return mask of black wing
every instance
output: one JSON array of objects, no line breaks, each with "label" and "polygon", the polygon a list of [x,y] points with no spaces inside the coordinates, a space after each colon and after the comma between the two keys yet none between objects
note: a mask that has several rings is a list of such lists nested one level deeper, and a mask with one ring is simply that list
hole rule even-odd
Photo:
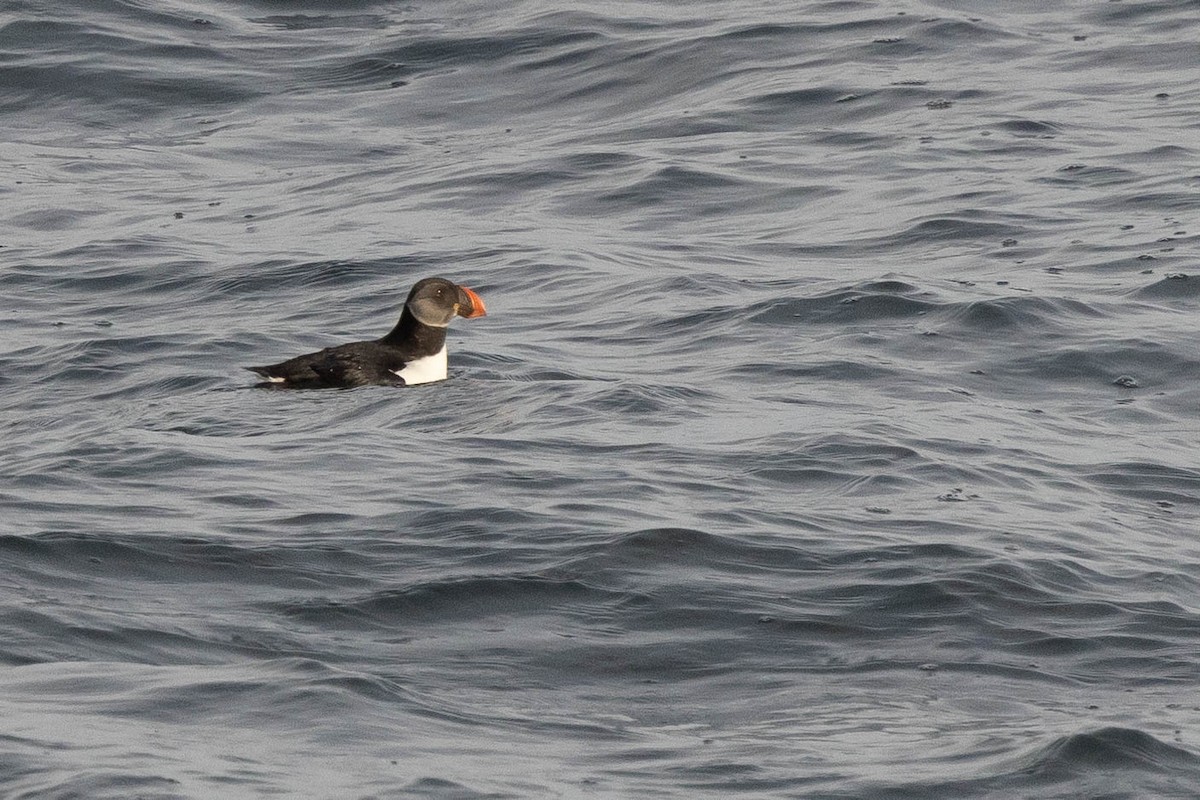
[{"label": "black wing", "polygon": [[269,381],[264,385],[292,388],[347,388],[369,385],[385,385],[402,386],[405,382],[393,372],[404,368],[405,362],[395,350],[374,342],[360,342],[325,349],[317,352],[296,357],[274,365],[246,368]]}]

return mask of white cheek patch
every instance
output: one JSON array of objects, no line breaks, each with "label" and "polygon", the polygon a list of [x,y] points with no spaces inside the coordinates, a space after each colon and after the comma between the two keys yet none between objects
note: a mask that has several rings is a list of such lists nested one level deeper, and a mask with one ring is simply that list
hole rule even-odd
[{"label": "white cheek patch", "polygon": [[275,376],[266,376],[266,381],[273,383],[282,383],[286,382],[286,378]]},{"label": "white cheek patch", "polygon": [[395,375],[403,379],[406,385],[415,385],[443,380],[447,378],[448,361],[446,348],[444,346],[438,353],[411,361],[402,369],[393,371]]}]

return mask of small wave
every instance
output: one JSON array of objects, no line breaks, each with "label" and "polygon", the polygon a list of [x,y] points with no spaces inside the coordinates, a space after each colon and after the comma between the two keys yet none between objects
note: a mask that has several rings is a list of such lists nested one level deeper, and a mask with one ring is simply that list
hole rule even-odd
[{"label": "small wave", "polygon": [[1125,194],[1115,193],[1104,198],[1093,201],[1098,208],[1126,213],[1134,212],[1139,213],[1150,211],[1154,213],[1190,213],[1200,209],[1200,192],[1182,189],[1177,191],[1144,191]]},{"label": "small wave", "polygon": [[1135,728],[1109,726],[1061,736],[1024,754],[983,768],[983,774],[960,780],[932,780],[888,785],[874,785],[866,792],[872,796],[892,798],[1003,798],[1017,795],[1030,797],[1061,798],[1089,797],[1128,800],[1146,797],[1186,797],[1200,778],[1200,756],[1188,749],[1164,742],[1148,732]]},{"label": "small wave", "polygon": [[352,624],[393,629],[400,626],[439,620],[475,620],[496,616],[534,613],[569,602],[595,602],[606,596],[622,596],[589,585],[579,580],[552,578],[536,575],[487,575],[435,581],[400,590],[375,592],[367,596],[349,600],[318,599],[281,605],[278,610],[292,618],[314,624],[336,627]]},{"label": "small wave", "polygon": [[790,548],[766,542],[757,542],[736,536],[724,536],[697,529],[678,528],[647,528],[626,533],[592,547],[592,552],[574,566],[590,573],[596,570],[619,570],[637,565],[657,565],[670,569],[672,564],[708,565],[719,564],[738,573],[750,573],[765,567],[790,571],[819,569],[825,562],[801,547]]},{"label": "small wave", "polygon": [[893,291],[851,288],[827,294],[805,298],[783,298],[763,302],[748,310],[747,319],[756,323],[774,325],[786,324],[841,325],[875,321],[909,319],[924,316],[940,307],[935,299],[921,296],[928,293],[905,289]]},{"label": "small wave", "polygon": [[993,333],[1002,331],[1034,334],[1042,331],[1059,330],[1076,326],[1083,320],[1107,318],[1106,314],[1094,305],[1083,301],[1067,298],[1050,298],[1024,295],[977,300],[960,303],[947,304],[942,317],[948,324],[959,329]]},{"label": "small wave", "polygon": [[923,220],[891,237],[893,244],[908,245],[922,243],[956,241],[997,241],[1009,237],[1018,237],[1025,232],[1025,228],[1012,223],[957,217],[942,217]]},{"label": "small wave", "polygon": [[1092,166],[1084,164],[1070,164],[1059,169],[1054,175],[1037,179],[1041,182],[1058,185],[1075,185],[1108,186],[1131,183],[1140,180],[1144,177],[1135,171],[1119,167],[1107,166]]},{"label": "small wave", "polygon": [[[175,42],[176,28],[185,23],[176,19],[157,20],[165,32],[149,40],[100,24],[48,19],[14,21],[0,28],[0,46],[9,52],[38,56],[29,63],[6,64],[3,68],[4,88],[0,92],[0,111],[41,114],[57,106],[87,107],[92,115],[117,126],[127,124],[130,116],[152,116],[207,107],[226,107],[263,95],[251,74],[231,75],[221,51],[200,42]],[[74,53],[104,53],[104,59],[78,59]],[[144,31],[148,21],[144,18],[130,24],[131,29]],[[166,60],[175,66],[168,72],[156,67]],[[227,67],[219,72],[213,69],[217,64]]]},{"label": "small wave", "polygon": [[1047,121],[1024,119],[1013,119],[1000,122],[995,127],[1004,132],[1021,137],[1049,138],[1063,134],[1063,128],[1060,124]]},{"label": "small wave", "polygon": [[1136,376],[1136,383],[1143,387],[1170,385],[1184,376],[1200,374],[1200,360],[1178,351],[1174,343],[1135,339],[1099,340],[1085,346],[1070,344],[1032,353],[1012,355],[995,362],[989,372],[993,374],[1049,382],[1110,386],[1122,376]]},{"label": "small wave", "polygon": [[410,78],[452,69],[502,64],[532,57],[543,57],[546,52],[590,42],[597,38],[597,34],[585,31],[528,30],[499,35],[466,37],[446,36],[426,36],[406,39],[402,45],[356,52],[351,58],[339,56],[315,66],[303,66],[304,81],[295,85],[293,91],[308,92],[313,87],[361,88],[368,89],[389,86],[398,79]]},{"label": "small wave", "polygon": [[1162,741],[1143,730],[1114,726],[1063,736],[1025,756],[1021,769],[1034,775],[1066,778],[1071,775],[1098,770],[1105,772],[1117,772],[1125,770],[1147,770],[1151,772],[1167,772],[1182,771],[1200,776],[1200,755]]},{"label": "small wave", "polygon": [[1200,276],[1195,277],[1182,274],[1171,275],[1145,286],[1134,290],[1129,294],[1134,297],[1159,301],[1166,300],[1179,300],[1190,301],[1200,297]]},{"label": "small wave", "polygon": [[1200,507],[1200,470],[1186,468],[1151,462],[1125,462],[1080,469],[1087,481],[1124,496],[1151,502],[1166,502]]},{"label": "small wave", "polygon": [[383,30],[394,24],[388,16],[376,14],[351,14],[303,14],[273,15],[248,19],[249,22],[284,30],[299,31],[329,28],[363,30]]}]

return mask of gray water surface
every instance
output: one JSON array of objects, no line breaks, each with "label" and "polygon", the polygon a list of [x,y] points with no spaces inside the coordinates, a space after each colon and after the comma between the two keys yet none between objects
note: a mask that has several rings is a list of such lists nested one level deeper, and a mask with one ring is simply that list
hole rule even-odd
[{"label": "gray water surface", "polygon": [[[1200,332],[1200,9],[1195,2],[623,2],[125,2],[15,0],[0,15],[0,425],[0,794],[7,798],[1192,798],[1200,795]],[[412,282],[440,274],[478,290],[490,313],[450,329],[450,381],[414,388],[264,393],[241,368],[388,331]]]}]

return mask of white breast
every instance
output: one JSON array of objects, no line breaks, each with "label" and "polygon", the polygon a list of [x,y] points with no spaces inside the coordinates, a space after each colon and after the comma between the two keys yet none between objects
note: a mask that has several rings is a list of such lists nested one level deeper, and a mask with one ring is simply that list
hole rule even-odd
[{"label": "white breast", "polygon": [[396,375],[403,379],[407,385],[413,385],[438,381],[446,379],[448,362],[446,349],[444,346],[440,351],[432,355],[414,360],[406,364],[404,368],[393,371]]}]

